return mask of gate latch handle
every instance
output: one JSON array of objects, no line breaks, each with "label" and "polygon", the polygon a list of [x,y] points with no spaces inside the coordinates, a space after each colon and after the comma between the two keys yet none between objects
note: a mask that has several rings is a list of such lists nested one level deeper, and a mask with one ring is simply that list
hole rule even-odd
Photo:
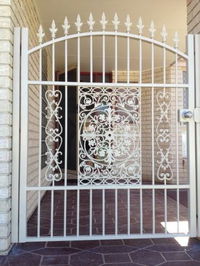
[{"label": "gate latch handle", "polygon": [[183,122],[182,123],[191,121],[192,120],[194,115],[193,111],[192,111],[188,109],[182,109],[180,110],[179,111],[179,122]]},{"label": "gate latch handle", "polygon": [[189,110],[185,110],[182,114],[184,119],[191,119],[193,116],[193,112]]}]

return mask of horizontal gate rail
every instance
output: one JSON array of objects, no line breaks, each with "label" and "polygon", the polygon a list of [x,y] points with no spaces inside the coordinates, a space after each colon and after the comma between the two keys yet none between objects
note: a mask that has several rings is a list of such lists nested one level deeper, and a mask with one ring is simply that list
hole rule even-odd
[{"label": "horizontal gate rail", "polygon": [[130,185],[120,185],[116,187],[116,185],[108,185],[104,186],[100,185],[91,186],[87,185],[87,186],[82,185],[80,186],[53,186],[35,187],[27,187],[26,190],[28,191],[55,190],[78,190],[104,190],[116,189],[120,190],[126,189],[124,190],[131,189],[129,190],[150,189],[170,189],[178,189],[176,188],[182,189],[186,189],[190,188],[190,185],[134,185],[134,187],[130,187]]},{"label": "horizontal gate rail", "polygon": [[29,80],[28,83],[30,85],[37,85],[56,86],[83,86],[102,87],[138,87],[145,88],[150,87],[161,88],[165,87],[166,88],[187,88],[190,86],[187,84],[177,84],[171,83],[173,84],[155,83],[114,83],[110,83],[92,82],[70,82],[54,81],[56,82],[50,81],[33,81]]},{"label": "horizontal gate rail", "polygon": [[[172,238],[179,237],[186,237],[190,235],[188,234],[180,233],[176,234],[174,233],[169,234],[157,233],[153,235],[154,234],[143,233],[145,234],[129,234],[131,235],[123,234],[119,234],[115,235],[111,234],[107,234],[103,236],[101,235],[89,235],[69,236],[65,236],[60,237],[56,236],[50,237],[40,237],[39,240],[43,242],[50,241],[72,241],[91,240],[105,240],[124,239],[140,239],[159,238],[165,238],[174,237]],[[38,242],[38,237],[27,237],[25,240],[29,242]]]}]

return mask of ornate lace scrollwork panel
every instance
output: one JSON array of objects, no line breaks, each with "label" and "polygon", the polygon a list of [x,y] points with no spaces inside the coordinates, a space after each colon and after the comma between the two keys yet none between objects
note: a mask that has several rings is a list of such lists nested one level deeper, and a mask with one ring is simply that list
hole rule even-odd
[{"label": "ornate lace scrollwork panel", "polygon": [[162,181],[167,181],[172,179],[173,177],[172,163],[171,142],[171,123],[170,119],[171,97],[171,93],[170,91],[166,91],[166,89],[163,89],[158,91],[156,97],[157,106],[158,117],[157,115],[158,122],[156,128],[156,136],[157,150],[158,148],[157,155],[158,156],[157,163],[157,178]]},{"label": "ornate lace scrollwork panel", "polygon": [[59,156],[63,154],[60,150],[63,141],[61,136],[63,131],[63,129],[62,125],[60,121],[61,117],[59,114],[59,110],[61,110],[60,104],[62,98],[62,94],[60,90],[52,90],[48,89],[45,94],[45,97],[47,101],[46,113],[47,113],[46,117],[48,122],[47,123],[45,130],[46,134],[45,142],[47,147],[47,153],[46,151],[47,158],[46,165],[47,165],[45,173],[45,179],[48,181],[58,181],[62,179],[62,171],[60,166],[62,162],[59,158]]},{"label": "ornate lace scrollwork panel", "polygon": [[139,184],[141,179],[140,158],[140,115],[139,111],[140,97],[138,88],[134,88],[86,87],[79,87],[79,174],[79,185],[132,184]]}]

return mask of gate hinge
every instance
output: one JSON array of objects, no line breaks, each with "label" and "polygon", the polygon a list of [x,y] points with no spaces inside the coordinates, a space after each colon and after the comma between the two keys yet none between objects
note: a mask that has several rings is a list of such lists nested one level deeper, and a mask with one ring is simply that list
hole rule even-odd
[{"label": "gate hinge", "polygon": [[196,123],[200,123],[200,108],[195,108],[194,111],[193,115],[194,119],[194,120]]}]

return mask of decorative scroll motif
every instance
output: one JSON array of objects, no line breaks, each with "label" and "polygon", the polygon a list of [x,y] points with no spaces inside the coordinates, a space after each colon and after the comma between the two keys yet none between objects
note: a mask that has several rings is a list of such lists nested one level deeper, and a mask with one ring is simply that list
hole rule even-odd
[{"label": "decorative scroll motif", "polygon": [[86,87],[79,87],[79,174],[79,185],[116,184],[139,184],[141,179],[140,158],[140,135],[139,90],[138,88],[134,88]]},{"label": "decorative scroll motif", "polygon": [[159,112],[158,123],[156,129],[156,141],[158,149],[157,156],[158,154],[159,158],[157,161],[158,166],[157,173],[157,178],[160,180],[165,181],[173,179],[172,162],[171,158],[172,156],[170,151],[171,149],[170,124],[169,115],[171,104],[171,97],[170,92],[166,92],[166,89],[162,89],[164,90],[158,92],[156,97],[158,106],[157,111]]},{"label": "decorative scroll motif", "polygon": [[47,161],[46,162],[47,168],[45,174],[45,179],[48,181],[58,181],[62,179],[62,171],[60,167],[62,163],[62,161],[58,158],[63,154],[60,150],[63,141],[61,135],[63,131],[63,128],[60,122],[61,116],[59,116],[59,110],[63,110],[60,106],[61,98],[62,100],[62,95],[61,91],[57,90],[47,90],[45,94],[45,97],[47,101],[47,108],[46,106],[47,113],[46,117],[48,121],[45,129],[46,135],[45,142],[47,147],[47,151],[46,153],[47,157]]}]

